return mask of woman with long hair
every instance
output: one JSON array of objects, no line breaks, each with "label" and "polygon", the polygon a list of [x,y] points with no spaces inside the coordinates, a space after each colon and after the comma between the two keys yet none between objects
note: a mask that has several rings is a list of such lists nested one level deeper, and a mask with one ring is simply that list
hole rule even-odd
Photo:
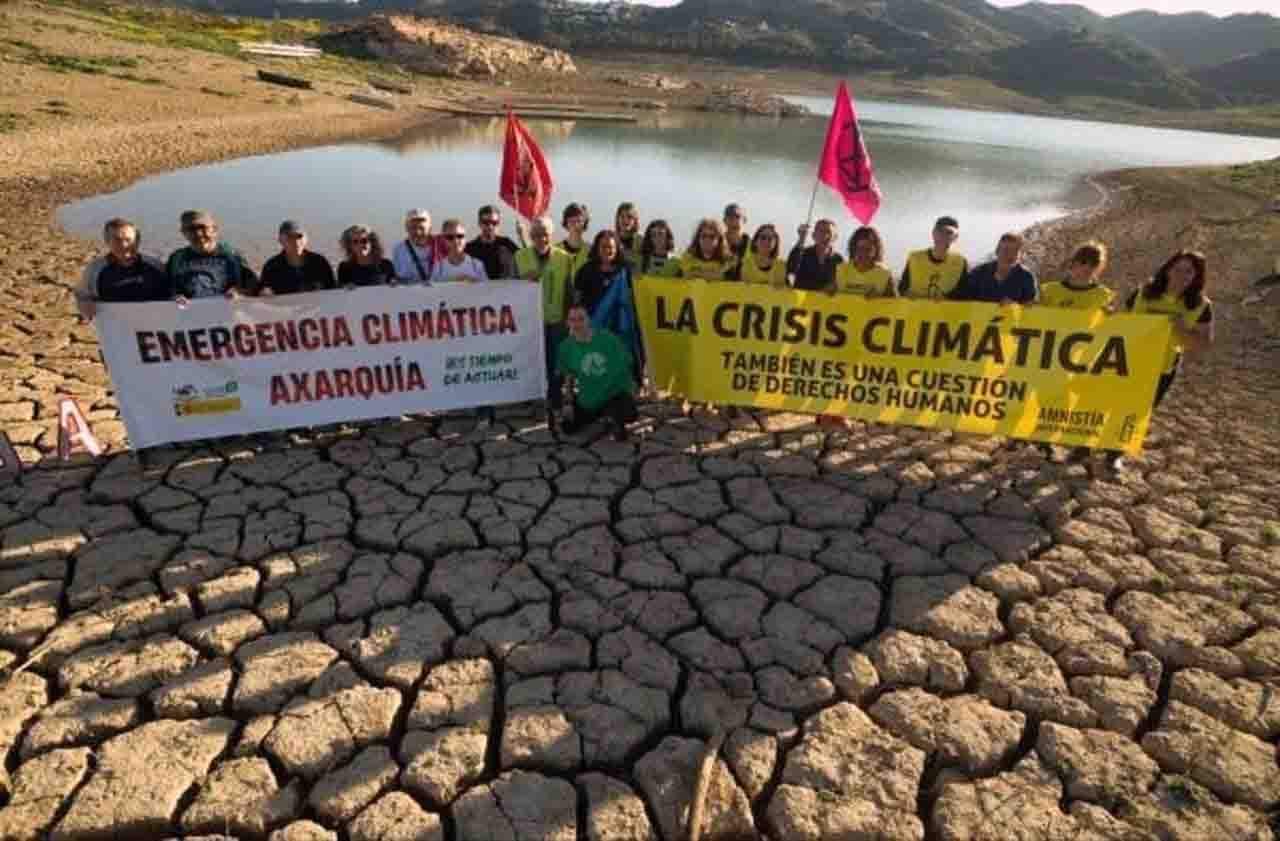
[{"label": "woman with long hair", "polygon": [[636,382],[640,384],[644,358],[632,287],[631,268],[624,259],[616,233],[609,228],[598,232],[593,241],[585,264],[577,272],[574,279],[574,300],[585,307],[590,316],[592,327],[607,329],[621,340],[633,359]]},{"label": "woman with long hair", "polygon": [[859,295],[866,297],[897,296],[897,290],[890,270],[884,261],[884,243],[876,227],[862,226],[855,230],[848,243],[848,260],[837,266],[835,284],[827,291]]},{"label": "woman with long hair", "polygon": [[[1159,267],[1149,282],[1129,296],[1124,307],[1135,313],[1164,315],[1171,321],[1172,335],[1152,404],[1152,411],[1163,401],[1179,371],[1185,354],[1202,352],[1212,345],[1215,337],[1212,302],[1205,294],[1207,282],[1207,264],[1205,256],[1197,251],[1183,249],[1176,252]],[[1122,456],[1115,451],[1108,454],[1110,466],[1117,469],[1122,466]]]},{"label": "woman with long hair", "polygon": [[768,285],[775,288],[786,288],[786,261],[779,258],[780,250],[780,238],[774,224],[763,224],[758,227],[751,238],[748,250],[731,274],[732,278],[747,283]]},{"label": "woman with long hair", "polygon": [[679,276],[685,278],[717,281],[725,279],[728,272],[732,271],[736,263],[736,259],[726,237],[724,226],[718,220],[709,217],[701,220],[697,226],[690,244],[680,259]]},{"label": "woman with long hair", "polygon": [[383,248],[378,234],[366,225],[356,223],[342,232],[340,244],[346,258],[339,264],[337,280],[340,286],[347,288],[395,284],[396,280],[395,268],[391,261],[385,258]]},{"label": "woman with long hair", "polygon": [[655,219],[646,226],[641,245],[639,273],[665,277],[676,277],[679,270],[679,260],[673,253],[675,245],[670,225],[663,219]]},{"label": "woman with long hair", "polygon": [[642,237],[639,226],[640,220],[637,208],[633,202],[628,201],[620,204],[616,210],[614,230],[618,238],[624,261],[628,263],[634,272],[638,272],[640,264]]}]

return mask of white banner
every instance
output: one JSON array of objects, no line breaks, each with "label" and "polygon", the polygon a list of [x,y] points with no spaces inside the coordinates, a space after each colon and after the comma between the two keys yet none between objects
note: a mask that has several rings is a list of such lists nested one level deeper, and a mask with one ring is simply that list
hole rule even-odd
[{"label": "white banner", "polygon": [[495,283],[365,288],[261,298],[195,300],[182,309],[173,303],[100,304],[95,324],[132,447],[138,448],[178,441],[540,399],[546,391],[540,286],[530,283]]}]

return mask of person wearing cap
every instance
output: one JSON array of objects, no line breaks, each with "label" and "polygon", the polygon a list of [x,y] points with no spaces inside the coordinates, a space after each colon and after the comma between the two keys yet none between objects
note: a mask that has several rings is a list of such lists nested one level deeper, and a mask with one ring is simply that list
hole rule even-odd
[{"label": "person wearing cap", "polygon": [[505,236],[498,233],[501,223],[501,211],[493,205],[485,205],[479,209],[477,219],[480,231],[476,237],[466,244],[465,253],[484,264],[488,279],[507,279],[516,277],[514,257],[520,247],[516,242]]},{"label": "person wearing cap", "polygon": [[105,255],[94,260],[87,266],[75,291],[75,297],[80,315],[87,321],[92,321],[95,316],[98,302],[119,303],[134,303],[172,300],[174,296],[172,282],[159,259],[139,253],[140,235],[135,225],[127,219],[113,218],[104,224],[103,237],[108,250]]},{"label": "person wearing cap", "polygon": [[736,260],[741,261],[749,251],[752,238],[745,229],[747,221],[747,216],[738,203],[730,203],[725,207],[723,217],[726,235],[726,241]]},{"label": "person wearing cap", "polygon": [[281,295],[335,289],[336,285],[334,271],[329,261],[321,254],[308,250],[308,237],[300,223],[294,220],[286,220],[279,225],[278,236],[282,251],[268,260],[263,267],[257,293],[263,296]]},{"label": "person wearing cap", "polygon": [[946,299],[963,282],[968,272],[967,258],[950,250],[960,235],[958,222],[953,216],[942,216],[936,222],[932,232],[933,244],[931,248],[914,251],[909,255],[906,267],[899,281],[899,294],[903,297],[921,299]]},{"label": "person wearing cap", "polygon": [[1020,233],[1008,232],[1000,237],[996,250],[996,259],[981,264],[968,273],[948,296],[951,300],[990,302],[1003,305],[1034,303],[1040,294],[1036,276],[1021,263],[1024,238]]},{"label": "person wearing cap", "polygon": [[424,284],[429,282],[434,266],[435,256],[437,252],[436,243],[431,233],[432,221],[430,213],[423,208],[413,208],[405,214],[404,226],[407,237],[393,248],[392,259],[396,278],[402,283],[415,284]]},{"label": "person wearing cap", "polygon": [[241,254],[229,245],[218,240],[218,223],[211,214],[203,210],[187,210],[180,215],[180,228],[189,245],[172,252],[166,264],[166,270],[173,283],[176,297],[181,302],[191,299],[221,296],[236,298],[242,291],[256,288],[257,278]]},{"label": "person wearing cap", "polygon": [[793,287],[800,290],[817,291],[830,290],[836,283],[837,269],[844,260],[835,248],[836,228],[834,221],[825,218],[817,221],[813,229],[813,246],[805,246],[809,231],[809,224],[802,224],[797,228],[798,241],[788,257],[787,272]]}]

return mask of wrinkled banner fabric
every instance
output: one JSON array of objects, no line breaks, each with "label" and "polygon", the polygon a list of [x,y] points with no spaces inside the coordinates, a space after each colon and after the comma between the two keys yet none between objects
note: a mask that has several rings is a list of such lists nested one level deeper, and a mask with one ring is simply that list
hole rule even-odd
[{"label": "wrinkled banner fabric", "polygon": [[790,411],[841,415],[873,422],[943,428],[1056,443],[1138,452],[1147,433],[1153,396],[1171,334],[1168,320],[1161,317],[994,304],[878,299],[733,284],[644,277],[637,282],[636,297],[648,356],[658,385],[696,401]]},{"label": "wrinkled banner fabric", "polygon": [[358,289],[228,301],[224,299],[195,300],[182,309],[172,303],[100,305],[95,325],[133,448],[197,439],[539,399],[546,393],[540,288],[535,284],[514,282]]}]

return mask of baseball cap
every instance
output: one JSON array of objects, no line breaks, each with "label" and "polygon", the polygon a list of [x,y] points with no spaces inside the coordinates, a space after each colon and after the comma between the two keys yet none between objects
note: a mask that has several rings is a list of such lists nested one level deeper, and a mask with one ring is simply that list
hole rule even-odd
[{"label": "baseball cap", "polygon": [[950,228],[959,231],[959,224],[955,216],[945,215],[938,218],[935,224],[935,228]]},{"label": "baseball cap", "polygon": [[287,235],[294,234],[307,235],[301,224],[295,220],[290,219],[282,222],[279,227],[278,235]]},{"label": "baseball cap", "polygon": [[405,220],[406,222],[419,219],[425,219],[429,220],[431,217],[430,213],[425,209],[419,208],[415,208],[407,211],[405,215]]}]

